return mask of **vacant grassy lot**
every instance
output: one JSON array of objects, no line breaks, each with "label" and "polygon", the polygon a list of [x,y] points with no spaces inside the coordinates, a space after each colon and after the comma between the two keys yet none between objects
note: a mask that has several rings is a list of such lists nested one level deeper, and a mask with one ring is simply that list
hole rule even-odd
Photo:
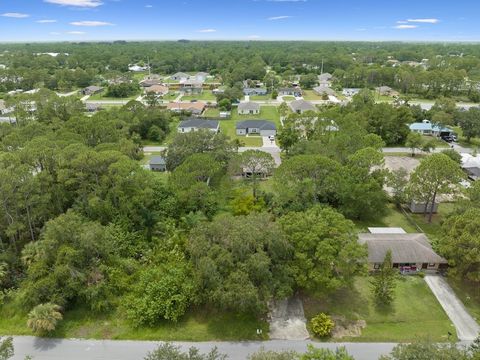
[{"label": "vacant grassy lot", "polygon": [[265,95],[258,95],[250,96],[250,100],[255,101],[257,100],[260,101],[272,100],[271,94],[267,94]]},{"label": "vacant grassy lot", "polygon": [[368,227],[400,227],[404,229],[407,233],[413,233],[418,232],[415,227],[399,209],[394,205],[390,204],[387,211],[386,215],[382,217],[379,216],[377,219],[369,221],[355,221],[355,225],[359,232],[368,232]]},{"label": "vacant grassy lot", "polygon": [[106,96],[107,91],[105,90],[99,93],[95,94],[94,94],[89,97],[89,100],[131,100],[136,99],[140,94],[141,96],[141,91],[139,90],[133,95],[130,96],[125,98],[109,97]]},{"label": "vacant grassy lot", "polygon": [[[234,340],[258,340],[263,338],[256,334],[256,329],[263,329],[264,338],[268,332],[268,324],[254,317],[197,309],[186,315],[176,323],[168,322],[162,322],[153,327],[133,327],[126,318],[124,313],[120,311],[108,314],[93,314],[79,307],[78,309],[66,312],[64,319],[56,330],[50,335],[54,337],[100,339],[160,340],[169,341],[177,340],[181,341]],[[16,314],[9,305],[4,305],[0,310],[0,335],[33,335],[26,325],[27,318],[26,314]]]},{"label": "vacant grassy lot", "polygon": [[398,281],[395,293],[395,299],[391,307],[386,309],[379,309],[373,300],[368,277],[360,277],[356,279],[353,289],[344,289],[329,296],[316,295],[318,296],[306,295],[304,301],[305,314],[308,320],[320,312],[325,312],[329,314],[343,316],[348,320],[365,320],[367,325],[363,330],[360,337],[342,339],[346,341],[385,342],[393,341],[404,342],[417,340],[421,338],[427,338],[433,341],[446,341],[448,337],[448,332],[455,334],[455,329],[432,293],[421,277],[405,276]]},{"label": "vacant grassy lot", "polygon": [[293,96],[284,96],[282,97],[283,101],[291,101],[295,100],[295,97]]},{"label": "vacant grassy lot", "polygon": [[306,100],[325,100],[323,97],[318,95],[315,91],[311,90],[304,90],[303,97]]},{"label": "vacant grassy lot", "polygon": [[216,100],[216,96],[210,91],[204,91],[200,94],[192,95],[188,95],[182,96],[181,100],[184,101],[196,100],[209,101],[214,101]]}]

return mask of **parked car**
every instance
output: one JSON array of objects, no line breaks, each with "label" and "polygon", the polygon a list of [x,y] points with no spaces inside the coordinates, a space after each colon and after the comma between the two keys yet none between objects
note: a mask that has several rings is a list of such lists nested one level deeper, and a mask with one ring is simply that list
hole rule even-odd
[{"label": "parked car", "polygon": [[446,136],[441,136],[441,139],[447,142],[448,143],[454,142],[455,141],[453,137],[448,135],[444,135]]}]

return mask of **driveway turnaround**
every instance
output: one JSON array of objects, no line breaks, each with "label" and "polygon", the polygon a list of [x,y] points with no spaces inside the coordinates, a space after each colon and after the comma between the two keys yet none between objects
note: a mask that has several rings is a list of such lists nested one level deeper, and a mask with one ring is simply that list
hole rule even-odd
[{"label": "driveway turnaround", "polygon": [[458,338],[463,341],[470,341],[475,339],[480,333],[480,327],[477,323],[467,311],[461,301],[457,297],[454,292],[443,277],[436,275],[426,275],[424,279],[454,325],[456,329]]},{"label": "driveway turnaround", "polygon": [[[157,347],[160,342],[136,341],[92,340],[60,339],[43,339],[32,337],[14,337],[15,355],[12,360],[24,360],[26,355],[32,356],[34,360],[143,360],[147,353]],[[209,351],[216,346],[220,352],[228,355],[228,360],[245,360],[247,356],[261,349],[278,351],[289,350],[300,352],[306,352],[308,344],[323,348],[334,349],[341,346],[345,346],[348,352],[358,360],[376,360],[382,355],[388,354],[396,344],[390,343],[318,343],[307,341],[273,340],[261,342],[198,342],[194,343],[182,342],[172,343],[180,346],[185,350],[193,346],[197,348],[204,353]]]}]

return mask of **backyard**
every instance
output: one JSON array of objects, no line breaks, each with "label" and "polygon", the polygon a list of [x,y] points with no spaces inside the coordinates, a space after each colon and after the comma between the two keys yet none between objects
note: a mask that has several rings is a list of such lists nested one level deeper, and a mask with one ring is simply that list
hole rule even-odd
[{"label": "backyard", "polygon": [[[359,277],[355,280],[353,288],[342,289],[330,295],[310,294],[303,296],[305,314],[308,320],[320,312],[344,317],[347,323],[362,320],[366,320],[366,326],[359,337],[342,338],[342,341],[369,342],[388,342],[392,341],[405,342],[421,339],[428,339],[432,341],[448,341],[448,332],[455,334],[455,329],[432,293],[422,278],[415,276],[403,276],[397,282],[395,293],[395,300],[390,308],[378,308],[374,301],[368,277]],[[457,337],[453,335],[453,340]]]}]

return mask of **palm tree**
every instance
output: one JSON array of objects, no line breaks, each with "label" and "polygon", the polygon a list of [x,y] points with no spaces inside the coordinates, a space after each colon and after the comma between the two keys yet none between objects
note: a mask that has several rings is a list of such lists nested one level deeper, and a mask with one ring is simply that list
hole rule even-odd
[{"label": "palm tree", "polygon": [[38,305],[34,308],[31,311],[28,315],[27,326],[31,329],[36,333],[44,333],[53,331],[56,328],[58,321],[62,320],[61,307],[55,304],[48,303]]}]

